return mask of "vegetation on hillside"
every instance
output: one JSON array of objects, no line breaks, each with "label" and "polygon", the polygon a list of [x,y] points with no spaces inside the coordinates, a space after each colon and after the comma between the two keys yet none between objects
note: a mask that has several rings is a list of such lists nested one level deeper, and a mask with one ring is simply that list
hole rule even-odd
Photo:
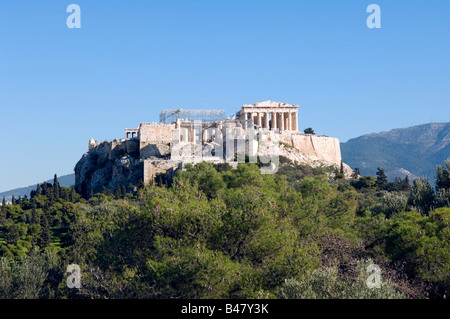
[{"label": "vegetation on hillside", "polygon": [[[53,184],[45,183],[37,186],[28,198],[15,199],[13,204],[1,206],[0,214],[0,298],[445,298],[450,288],[450,163],[438,167],[436,189],[427,180],[415,180],[412,185],[406,180],[388,181],[383,170],[379,169],[376,177],[367,176],[344,179],[342,173],[331,168],[314,168],[282,161],[283,165],[276,175],[262,175],[256,164],[240,164],[236,170],[227,165],[198,164],[179,171],[172,182],[162,178],[132,194],[123,188],[96,194],[85,200],[71,188],[60,187],[56,177]],[[66,268],[72,263],[81,267],[81,288],[68,289]],[[368,277],[367,266],[377,264],[381,270],[381,288],[369,288],[366,283]]]}]

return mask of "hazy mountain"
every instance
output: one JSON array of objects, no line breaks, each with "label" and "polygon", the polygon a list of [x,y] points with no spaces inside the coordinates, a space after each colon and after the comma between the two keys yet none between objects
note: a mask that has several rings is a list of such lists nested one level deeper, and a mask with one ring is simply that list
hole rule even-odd
[{"label": "hazy mountain", "polygon": [[[36,184],[25,187],[15,189],[3,192],[0,193],[0,200],[5,196],[7,202],[11,201],[13,195],[16,199],[20,196],[24,197],[23,196],[25,195],[30,196],[30,192],[33,190],[36,190],[36,186],[38,183],[41,184],[44,182],[36,182]],[[58,176],[58,181],[61,187],[62,186],[69,187],[74,185],[75,183],[75,175],[73,174],[68,174],[70,175]],[[53,177],[51,180],[45,181],[52,184],[53,184]]]},{"label": "hazy mountain", "polygon": [[436,165],[442,165],[446,159],[450,159],[450,123],[430,123],[427,124],[405,128],[396,129],[386,132],[368,134],[352,139],[345,143],[341,143],[341,150],[343,161],[353,168],[359,167],[362,175],[375,175],[378,167],[384,168],[389,178],[392,179],[398,176],[413,175],[410,177],[427,177],[434,182]]}]

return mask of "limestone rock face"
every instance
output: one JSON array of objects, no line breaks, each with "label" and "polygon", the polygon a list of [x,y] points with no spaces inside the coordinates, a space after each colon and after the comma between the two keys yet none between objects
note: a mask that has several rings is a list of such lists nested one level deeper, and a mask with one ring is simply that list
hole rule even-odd
[{"label": "limestone rock face", "polygon": [[[184,163],[188,163],[192,159],[177,154],[177,148],[169,142],[160,140],[159,136],[164,133],[168,139],[170,126],[163,126],[163,131],[157,131],[154,126],[150,126],[154,135],[144,136],[147,140],[140,140],[134,138],[111,142],[107,141],[100,143],[92,139],[89,143],[89,150],[75,166],[75,189],[85,197],[89,196],[91,192],[102,192],[105,187],[111,190],[124,185],[132,187],[151,182],[159,174],[169,173],[172,177],[177,169],[182,169]],[[258,133],[263,141],[254,140],[251,149],[252,155],[271,157],[277,154],[297,163],[309,165],[313,167],[322,166],[333,166],[339,169],[341,165],[341,154],[339,140],[336,138],[284,131],[280,134],[266,130]],[[187,153],[191,155],[200,154],[193,162],[210,161],[214,158],[205,155],[202,144],[196,144],[192,150],[190,143],[185,143],[188,149]],[[351,167],[343,163],[345,177],[350,177],[352,173]],[[245,133],[241,128],[237,128],[240,132],[235,136],[242,136],[243,145],[245,145]],[[246,152],[250,155],[250,141]],[[228,161],[233,161],[235,157],[231,156]],[[222,151],[226,151],[225,145],[224,147]],[[219,160],[225,161],[224,157]]]},{"label": "limestone rock face", "polygon": [[[339,140],[336,138],[324,136],[318,136],[310,134],[304,134],[297,132],[293,133],[283,133],[279,135],[279,146],[278,151],[279,155],[289,159],[290,161],[308,165],[313,167],[322,166],[333,166],[339,169],[341,164],[341,156]],[[343,163],[344,175],[349,178],[352,175],[353,171],[349,165]]]},{"label": "limestone rock face", "polygon": [[103,153],[107,148],[97,147],[82,156],[81,160],[76,164],[75,171],[75,187],[78,192],[87,198],[92,190],[94,193],[102,191],[104,187],[113,190],[119,186],[126,185],[135,186],[142,182],[143,174],[143,164],[139,159],[127,154],[114,152],[108,156]]}]

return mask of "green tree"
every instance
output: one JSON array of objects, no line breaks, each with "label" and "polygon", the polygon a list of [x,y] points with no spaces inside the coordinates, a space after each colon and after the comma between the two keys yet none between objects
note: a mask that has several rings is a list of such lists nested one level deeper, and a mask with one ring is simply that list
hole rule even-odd
[{"label": "green tree", "polygon": [[434,204],[435,196],[433,189],[430,183],[427,179],[421,178],[414,180],[410,195],[409,201],[410,205],[417,207],[421,213],[427,215],[432,209]]},{"label": "green tree", "polygon": [[436,167],[436,189],[439,193],[440,190],[450,190],[450,161],[446,161],[445,163],[445,167],[440,165]]},{"label": "green tree", "polygon": [[44,182],[41,186],[42,195],[48,195],[49,184],[46,182]]},{"label": "green tree", "polygon": [[417,277],[434,283],[444,288],[450,286],[450,208],[441,208],[431,212],[429,216],[424,216],[417,212],[409,212],[396,215],[387,226],[388,231],[386,237],[386,250],[394,262],[401,262],[406,265],[405,269],[408,275],[412,277]]},{"label": "green tree", "polygon": [[384,195],[371,210],[375,214],[382,213],[388,218],[395,214],[405,211],[407,206],[408,196],[403,193],[397,192],[386,192]]},{"label": "green tree", "polygon": [[339,272],[337,266],[316,270],[303,277],[298,281],[295,279],[287,279],[276,294],[282,299],[404,299],[407,297],[399,292],[394,284],[388,280],[380,280],[381,288],[369,288],[366,283],[368,276],[366,270],[368,266],[374,263],[371,259],[364,261],[359,261],[356,268],[356,272],[357,276],[356,280],[344,276],[339,276]]},{"label": "green tree", "polygon": [[37,209],[36,200],[37,199],[33,198],[32,203],[31,221],[31,224],[39,224],[40,222],[40,218],[37,212]]},{"label": "green tree", "polygon": [[0,212],[0,227],[5,223],[7,215],[6,217],[6,208],[3,203],[5,203],[5,201],[2,201],[2,206]]},{"label": "green tree", "polygon": [[436,196],[435,203],[436,203],[436,207],[450,207],[450,190],[440,190]]},{"label": "green tree", "polygon": [[40,247],[44,248],[50,245],[52,239],[51,234],[50,225],[47,216],[43,215],[41,219],[41,232],[40,236],[38,240],[38,243]]},{"label": "green tree", "polygon": [[377,176],[376,181],[376,185],[379,190],[383,190],[387,189],[388,183],[388,179],[383,168],[378,167],[377,170],[376,174]]},{"label": "green tree", "polygon": [[361,173],[360,175],[360,170],[359,168],[355,168],[351,176],[352,179],[356,179],[360,177]]},{"label": "green tree", "polygon": [[314,130],[310,127],[308,129],[307,127],[304,131],[304,134],[315,134]]},{"label": "green tree", "polygon": [[356,189],[359,190],[368,189],[366,190],[374,189],[376,186],[376,179],[372,176],[368,175],[355,180],[351,181],[351,185]]},{"label": "green tree", "polygon": [[402,181],[400,185],[399,190],[404,191],[410,191],[411,189],[411,187],[409,177],[407,174],[404,179]]},{"label": "green tree", "polygon": [[47,251],[40,253],[36,250],[32,250],[28,256],[22,257],[20,261],[16,263],[9,263],[5,257],[0,257],[0,298],[28,299],[47,298],[51,297],[55,293],[49,294],[49,290],[45,284],[47,279],[52,272],[55,272],[59,262],[57,255],[53,252]]},{"label": "green tree", "polygon": [[6,218],[6,199],[4,195],[2,201],[2,205],[1,212],[2,218]]},{"label": "green tree", "polygon": [[57,174],[54,174],[53,189],[54,196],[55,200],[58,200],[60,197],[60,186],[58,181]]},{"label": "green tree", "polygon": [[115,190],[114,197],[115,195],[115,199],[119,199],[122,198],[122,195],[120,186],[117,186]]}]

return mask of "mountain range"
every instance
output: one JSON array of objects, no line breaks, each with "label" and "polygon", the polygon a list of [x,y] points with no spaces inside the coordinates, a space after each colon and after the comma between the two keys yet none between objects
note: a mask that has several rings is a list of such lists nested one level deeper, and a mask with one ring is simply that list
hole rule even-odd
[{"label": "mountain range", "polygon": [[342,161],[354,168],[359,168],[362,175],[370,175],[375,176],[378,167],[385,169],[388,178],[392,180],[396,177],[403,177],[407,175],[411,178],[426,177],[431,181],[435,181],[435,171],[437,165],[443,165],[446,160],[450,159],[450,123],[430,123],[406,128],[394,129],[390,131],[377,133],[367,134],[350,140],[341,144]]}]

